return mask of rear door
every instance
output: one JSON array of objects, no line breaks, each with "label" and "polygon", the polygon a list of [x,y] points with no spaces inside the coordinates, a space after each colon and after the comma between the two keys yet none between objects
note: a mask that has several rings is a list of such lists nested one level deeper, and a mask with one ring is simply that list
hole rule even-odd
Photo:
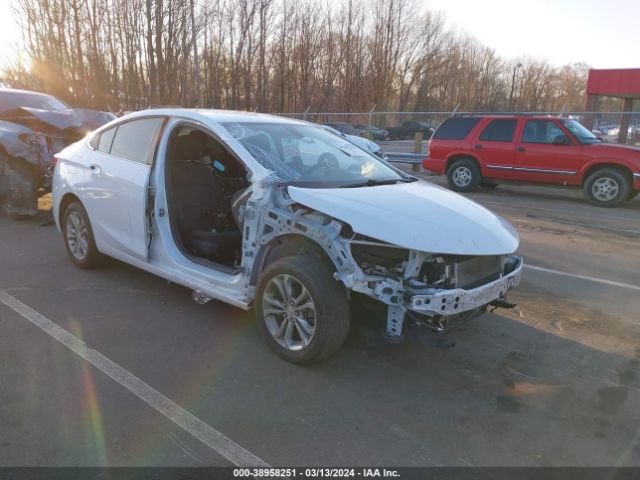
[{"label": "rear door", "polygon": [[98,248],[103,248],[106,254],[113,250],[135,258],[147,261],[150,229],[147,207],[150,174],[157,141],[164,117],[149,117],[124,122],[102,133],[97,143],[97,148],[90,157],[89,162],[90,181],[83,200],[95,231]]},{"label": "rear door", "polygon": [[517,119],[493,119],[481,131],[477,138],[473,143],[473,149],[475,153],[481,160],[482,173],[485,177],[504,179],[511,179],[513,176],[513,171],[516,153],[514,143],[514,136],[517,124]]},{"label": "rear door", "polygon": [[526,181],[561,184],[570,182],[580,168],[582,148],[565,129],[552,119],[530,119],[525,122],[519,141],[516,146],[516,159],[514,171],[514,179]]}]

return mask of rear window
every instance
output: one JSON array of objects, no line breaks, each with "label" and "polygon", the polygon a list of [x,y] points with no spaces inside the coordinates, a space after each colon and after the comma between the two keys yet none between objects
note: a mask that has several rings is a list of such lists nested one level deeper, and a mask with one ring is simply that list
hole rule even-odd
[{"label": "rear window", "polygon": [[457,140],[464,139],[477,124],[480,120],[480,117],[463,117],[457,118],[453,117],[446,120],[436,131],[433,136],[434,139],[438,139]]},{"label": "rear window", "polygon": [[513,140],[514,132],[516,127],[517,121],[512,119],[497,119],[490,122],[480,135],[479,139],[485,141],[511,142]]},{"label": "rear window", "polygon": [[125,158],[132,161],[140,163],[150,163],[152,153],[155,147],[156,136],[163,120],[162,118],[144,118],[146,119],[135,120],[124,123],[118,125],[116,133],[111,145],[110,154]]}]

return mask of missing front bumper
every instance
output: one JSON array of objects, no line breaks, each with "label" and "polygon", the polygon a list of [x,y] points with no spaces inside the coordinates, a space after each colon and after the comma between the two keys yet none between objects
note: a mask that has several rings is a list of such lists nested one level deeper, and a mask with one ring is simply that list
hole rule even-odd
[{"label": "missing front bumper", "polygon": [[413,295],[406,306],[407,309],[426,314],[446,316],[455,315],[479,308],[488,304],[495,300],[504,299],[508,291],[516,287],[520,282],[523,266],[523,259],[518,256],[510,256],[508,260],[512,266],[512,270],[504,274],[501,278],[472,289],[459,289],[438,290],[432,293]]},{"label": "missing front bumper", "polygon": [[505,271],[499,279],[471,289],[464,289],[460,288],[437,290],[411,295],[403,305],[388,305],[386,338],[402,338],[404,317],[408,310],[421,316],[430,317],[434,320],[432,323],[437,326],[436,330],[443,331],[445,322],[447,318],[485,310],[488,305],[498,306],[506,304],[506,294],[520,283],[524,261],[518,256],[512,255],[507,258]]}]

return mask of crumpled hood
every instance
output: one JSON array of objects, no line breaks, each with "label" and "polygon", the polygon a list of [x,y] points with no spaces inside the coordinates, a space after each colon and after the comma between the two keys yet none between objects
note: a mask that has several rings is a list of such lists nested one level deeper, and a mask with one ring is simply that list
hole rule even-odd
[{"label": "crumpled hood", "polygon": [[30,114],[42,122],[46,123],[60,130],[64,130],[72,127],[76,128],[85,127],[90,130],[92,130],[116,118],[111,113],[85,109],[46,110],[27,107],[20,107],[20,109]]},{"label": "crumpled hood", "polygon": [[511,224],[480,205],[460,195],[425,181],[369,187],[353,188],[316,189],[288,186],[288,193],[294,201],[349,224],[355,232],[408,249],[434,253],[465,255],[496,255],[513,253],[519,246],[518,233]]}]

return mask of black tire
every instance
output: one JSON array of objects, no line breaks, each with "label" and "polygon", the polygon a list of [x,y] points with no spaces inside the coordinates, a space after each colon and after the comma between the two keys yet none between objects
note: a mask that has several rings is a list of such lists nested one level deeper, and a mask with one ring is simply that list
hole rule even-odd
[{"label": "black tire", "polygon": [[[99,266],[103,261],[105,257],[97,249],[89,218],[83,206],[78,202],[72,202],[66,207],[61,225],[66,249],[73,263],[77,266],[84,269],[90,269]],[[71,245],[80,244],[81,246],[75,250]],[[74,241],[70,240],[75,237]]]},{"label": "black tire", "polygon": [[630,194],[631,186],[629,179],[620,170],[613,168],[602,168],[590,174],[583,186],[584,195],[588,202],[595,206],[604,207],[614,207],[619,205],[628,199]]},{"label": "black tire", "polygon": [[[258,325],[270,347],[282,358],[292,363],[305,364],[316,362],[330,355],[340,348],[348,333],[350,324],[350,307],[344,286],[333,277],[334,269],[325,260],[309,255],[282,257],[266,268],[260,277],[255,303],[255,314]],[[312,305],[313,310],[309,308],[294,311],[296,307],[287,305],[288,313],[282,305],[275,306],[274,300],[287,299],[287,295],[280,295],[283,290],[279,288],[278,282],[282,282],[282,288],[287,289],[284,283],[288,283],[291,297],[303,298],[304,305]],[[313,326],[313,332],[305,343],[301,332],[310,333],[299,321],[301,311],[305,312],[302,316],[307,326]],[[291,328],[290,340],[297,344],[287,347],[282,343],[287,343],[286,333]],[[273,313],[265,315],[265,306],[274,306]],[[304,293],[298,286],[303,286],[308,293],[308,297],[303,297]]]},{"label": "black tire", "polygon": [[493,189],[497,188],[500,184],[496,183],[485,182],[481,182],[480,185],[482,187],[488,189]]},{"label": "black tire", "polygon": [[471,192],[477,189],[482,179],[479,167],[475,161],[467,158],[453,161],[447,171],[447,178],[449,187],[454,191],[463,192]]},{"label": "black tire", "polygon": [[630,189],[629,196],[628,194],[627,200],[632,200],[637,196],[640,194],[640,190],[638,190]]}]

